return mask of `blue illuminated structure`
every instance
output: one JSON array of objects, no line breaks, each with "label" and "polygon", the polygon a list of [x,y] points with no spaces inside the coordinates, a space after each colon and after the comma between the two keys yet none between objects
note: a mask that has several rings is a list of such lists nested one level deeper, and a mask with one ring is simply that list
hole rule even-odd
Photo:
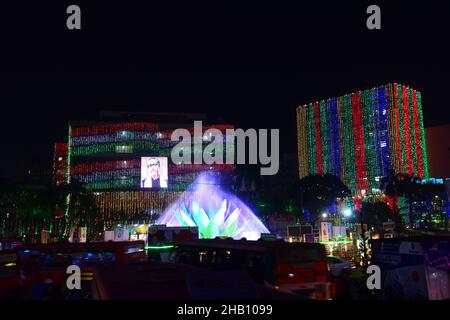
[{"label": "blue illuminated structure", "polygon": [[264,225],[248,207],[237,197],[229,193],[222,190],[213,176],[207,173],[202,173],[188,189],[180,197],[176,202],[172,204],[156,222],[158,224],[164,224],[168,226],[197,226],[199,229],[200,238],[214,238],[218,236],[230,237],[236,239],[245,238],[249,240],[256,240],[260,238],[261,233],[270,233]]}]

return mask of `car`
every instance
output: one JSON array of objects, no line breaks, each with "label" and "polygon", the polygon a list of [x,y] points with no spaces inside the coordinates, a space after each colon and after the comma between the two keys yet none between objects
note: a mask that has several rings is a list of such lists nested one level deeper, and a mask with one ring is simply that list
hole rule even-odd
[{"label": "car", "polygon": [[327,256],[327,261],[331,275],[336,277],[342,275],[343,272],[347,270],[347,271],[353,269],[354,265],[351,263],[339,257],[335,256]]}]

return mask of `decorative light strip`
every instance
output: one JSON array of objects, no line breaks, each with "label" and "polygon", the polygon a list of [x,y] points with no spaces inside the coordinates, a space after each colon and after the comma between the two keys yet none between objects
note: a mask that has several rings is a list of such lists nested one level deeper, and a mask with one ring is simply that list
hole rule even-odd
[{"label": "decorative light strip", "polygon": [[301,178],[305,177],[308,173],[309,164],[308,149],[308,131],[306,123],[307,123],[307,106],[303,106],[297,109],[297,138],[298,146],[299,168],[299,177]]},{"label": "decorative light strip", "polygon": [[308,125],[308,145],[309,155],[308,157],[310,161],[309,162],[309,172],[312,174],[317,174],[317,164],[316,141],[315,126],[314,109],[314,105],[310,104],[307,110],[308,118],[307,127]]},{"label": "decorative light strip", "polygon": [[316,170],[318,174],[323,174],[323,167],[322,148],[321,131],[320,124],[321,126],[320,118],[319,103],[317,102],[315,103],[314,104],[314,124],[315,130],[316,152],[316,156],[317,160],[316,165]]},{"label": "decorative light strip", "polygon": [[79,136],[92,136],[116,133],[120,131],[144,131],[151,132],[158,131],[159,125],[153,123],[139,122],[132,122],[128,123],[108,124],[99,124],[83,126],[77,126],[73,128],[72,133],[72,137]]},{"label": "decorative light strip", "polygon": [[344,155],[345,163],[345,170],[346,174],[345,178],[345,182],[352,192],[353,194],[357,192],[356,174],[355,147],[355,143],[353,131],[353,113],[350,95],[346,95],[342,97],[343,101],[343,125],[344,139],[345,157]]},{"label": "decorative light strip", "polygon": [[129,142],[117,143],[108,143],[96,145],[81,146],[73,147],[72,150],[72,157],[85,156],[99,155],[108,154],[122,154],[140,152],[153,152],[156,154],[161,150],[159,146],[153,142],[147,141],[127,141]]},{"label": "decorative light strip", "polygon": [[402,89],[403,110],[404,118],[404,128],[405,144],[406,162],[407,164],[406,169],[406,173],[410,175],[414,174],[413,173],[413,169],[411,153],[411,143],[409,119],[409,107],[408,103],[409,101],[407,93],[407,89],[403,84]]},{"label": "decorative light strip", "polygon": [[330,171],[337,176],[339,176],[341,171],[341,156],[340,152],[341,148],[339,129],[339,121],[338,112],[337,99],[333,98],[330,102],[330,113],[331,131],[330,129],[332,139],[331,140],[330,146],[331,164],[334,169]]},{"label": "decorative light strip", "polygon": [[379,87],[378,90],[379,119],[378,128],[380,138],[378,142],[379,142],[382,169],[381,173],[383,176],[387,176],[391,168],[390,147],[390,142],[388,130],[388,117],[386,95],[386,87]]},{"label": "decorative light strip", "polygon": [[417,98],[417,94],[416,90],[413,90],[413,97],[414,119],[415,137],[415,141],[417,156],[417,174],[420,179],[423,179],[423,156],[420,131],[421,130],[419,117],[418,106]]},{"label": "decorative light strip", "polygon": [[422,155],[423,163],[423,176],[424,180],[429,178],[428,166],[426,148],[425,132],[424,131],[423,116],[422,109],[421,94],[418,90],[417,93],[417,97],[418,111],[420,128],[421,144]]},{"label": "decorative light strip", "polygon": [[321,169],[323,173],[329,173],[329,158],[330,154],[329,149],[328,124],[327,113],[328,115],[327,104],[324,100],[319,103],[319,112],[320,128],[320,132],[319,134],[321,138],[321,152],[323,167]]},{"label": "decorative light strip", "polygon": [[366,171],[365,161],[364,142],[364,136],[362,120],[361,103],[360,94],[359,92],[352,95],[353,124],[353,126],[355,145],[356,174],[356,181],[358,186],[358,190],[367,190]]},{"label": "decorative light strip", "polygon": [[402,150],[404,145],[404,141],[402,139],[404,128],[400,127],[403,126],[403,121],[401,120],[401,116],[399,99],[400,99],[398,91],[398,85],[394,83],[393,90],[394,99],[395,119],[395,127],[396,137],[397,151],[398,167],[396,172],[404,172],[403,168],[405,160],[404,153]]},{"label": "decorative light strip", "polygon": [[125,142],[127,141],[140,140],[156,142],[159,140],[159,136],[157,132],[147,132],[125,131],[119,131],[112,134],[99,135],[87,136],[76,136],[72,137],[72,144],[74,147],[82,145],[86,145],[106,143]]},{"label": "decorative light strip", "polygon": [[406,88],[406,90],[408,98],[408,103],[409,111],[408,109],[409,123],[409,137],[411,142],[409,143],[411,156],[410,155],[412,168],[411,174],[415,176],[416,178],[418,175],[418,161],[416,148],[415,133],[416,123],[414,119],[414,107],[412,89],[410,88]]}]

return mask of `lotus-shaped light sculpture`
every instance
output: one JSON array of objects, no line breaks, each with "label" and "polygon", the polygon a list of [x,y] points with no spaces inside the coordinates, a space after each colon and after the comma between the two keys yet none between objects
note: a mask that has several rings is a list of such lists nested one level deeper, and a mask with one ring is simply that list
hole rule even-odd
[{"label": "lotus-shaped light sculpture", "polygon": [[217,236],[231,237],[235,239],[246,238],[249,240],[257,240],[261,233],[267,233],[269,232],[263,224],[245,204],[237,197],[229,193],[222,191],[219,186],[208,182],[207,175],[201,174],[191,187],[182,194],[179,199],[168,208],[158,220],[156,224],[165,224],[168,226],[197,226],[199,230],[199,234],[201,238],[214,238]]}]

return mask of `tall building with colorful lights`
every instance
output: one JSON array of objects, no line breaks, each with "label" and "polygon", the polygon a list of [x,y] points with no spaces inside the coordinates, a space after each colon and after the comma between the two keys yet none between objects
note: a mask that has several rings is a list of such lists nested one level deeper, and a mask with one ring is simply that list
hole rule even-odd
[{"label": "tall building with colorful lights", "polygon": [[380,177],[387,175],[392,168],[396,173],[406,173],[422,178],[428,178],[428,168],[422,109],[422,97],[419,91],[404,85],[394,83],[337,97],[302,105],[297,108],[297,129],[299,176],[301,178],[311,174],[319,174],[330,173],[340,177],[343,182],[348,186],[354,195],[368,194],[376,192],[380,187],[379,183]]},{"label": "tall building with colorful lights", "polygon": [[[55,183],[60,184],[63,177],[69,183],[76,181],[82,183],[84,187],[95,195],[97,202],[100,216],[106,225],[123,224],[148,224],[153,215],[162,213],[169,205],[177,200],[201,172],[208,171],[224,180],[231,179],[231,174],[236,166],[232,164],[188,164],[172,163],[170,155],[173,146],[179,142],[170,141],[172,132],[175,128],[183,128],[189,130],[193,136],[193,120],[187,119],[180,116],[176,119],[161,118],[151,114],[147,119],[141,115],[137,116],[140,120],[123,117],[118,121],[74,122],[69,123],[68,138],[67,144],[56,144],[54,160],[54,177]],[[154,188],[142,187],[142,169],[144,157],[156,158],[167,163],[167,181],[165,186]],[[227,128],[235,128],[228,124],[208,125],[203,124],[203,132],[210,128],[215,128],[224,133]],[[203,139],[204,146],[216,143],[210,137],[204,135]],[[186,152],[193,153],[195,148],[186,148]],[[60,171],[65,168],[65,175]],[[224,150],[223,155],[228,151]]]}]

